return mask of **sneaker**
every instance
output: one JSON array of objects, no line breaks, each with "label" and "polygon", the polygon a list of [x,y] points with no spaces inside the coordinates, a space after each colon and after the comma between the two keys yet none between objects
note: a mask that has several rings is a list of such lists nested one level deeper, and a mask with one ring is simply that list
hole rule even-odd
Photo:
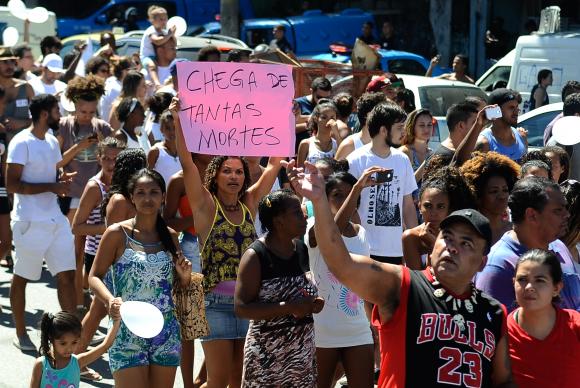
[{"label": "sneaker", "polygon": [[38,349],[27,334],[23,336],[18,336],[14,337],[13,341],[13,345],[19,349],[24,352],[32,351],[36,351]]},{"label": "sneaker", "polygon": [[347,379],[345,375],[344,375],[336,382],[342,387],[348,387],[348,383]]},{"label": "sneaker", "polygon": [[99,344],[104,341],[105,337],[106,339],[106,334],[104,334],[98,331],[97,330],[95,334],[93,337],[90,342],[90,346],[94,346]]}]

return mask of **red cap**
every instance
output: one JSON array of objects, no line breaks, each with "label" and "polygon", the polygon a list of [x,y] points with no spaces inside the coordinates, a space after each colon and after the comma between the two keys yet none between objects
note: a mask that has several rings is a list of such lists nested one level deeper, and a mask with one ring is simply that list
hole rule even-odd
[{"label": "red cap", "polygon": [[384,76],[380,76],[372,79],[367,86],[366,89],[367,92],[379,92],[383,89],[391,84],[390,80]]}]

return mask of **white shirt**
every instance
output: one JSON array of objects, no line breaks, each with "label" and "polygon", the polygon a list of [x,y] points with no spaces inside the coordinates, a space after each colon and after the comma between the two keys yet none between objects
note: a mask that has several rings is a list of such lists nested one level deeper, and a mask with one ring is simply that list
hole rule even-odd
[{"label": "white shirt", "polygon": [[[152,35],[160,35],[152,24],[144,31],[140,47],[140,58],[148,57],[153,58],[155,57],[155,52],[153,44],[151,38]],[[167,30],[163,30],[163,35],[167,35]]]},{"label": "white shirt", "polygon": [[394,257],[399,257],[403,256],[401,239],[403,231],[402,225],[403,217],[403,199],[405,195],[410,195],[417,187],[412,167],[408,157],[401,151],[391,147],[391,152],[388,157],[382,158],[371,152],[372,142],[352,152],[347,157],[349,164],[349,172],[358,179],[368,167],[377,166],[393,170],[393,178],[391,182],[365,188],[361,194],[361,202],[359,208],[361,223],[367,231],[367,238],[369,242],[371,255]]},{"label": "white shirt", "polygon": [[[315,338],[316,347],[326,348],[347,347],[369,344],[373,343],[369,322],[364,312],[364,301],[348,288],[338,281],[330,271],[318,247],[311,248],[309,240],[309,231],[314,225],[314,219],[312,216],[308,221],[307,231],[303,240],[308,248],[310,270],[319,295],[325,300],[325,305],[321,312],[313,315],[314,320]],[[366,237],[365,229],[360,227],[357,236],[351,237],[341,236],[349,252],[360,255],[369,256],[370,249]]]},{"label": "white shirt", "polygon": [[116,77],[112,76],[112,77],[107,78],[105,85],[105,91],[104,95],[100,98],[99,106],[100,116],[103,120],[108,121],[110,116],[112,105],[115,99],[120,95],[122,88],[122,84]]},{"label": "white shirt", "polygon": [[[28,183],[55,183],[57,175],[56,165],[62,159],[58,141],[53,135],[47,133],[44,140],[38,138],[32,134],[30,129],[24,129],[13,138],[9,144],[7,159],[7,163],[11,163],[23,165],[21,181]],[[37,194],[14,194],[14,206],[10,216],[13,221],[44,221],[64,217],[57,203],[57,195],[51,192],[46,192]]]},{"label": "white shirt", "polygon": [[32,87],[34,91],[35,95],[44,94],[48,94],[55,95],[65,90],[67,85],[63,82],[58,80],[54,80],[53,84],[45,84],[40,76],[35,78],[28,81],[28,82]]}]

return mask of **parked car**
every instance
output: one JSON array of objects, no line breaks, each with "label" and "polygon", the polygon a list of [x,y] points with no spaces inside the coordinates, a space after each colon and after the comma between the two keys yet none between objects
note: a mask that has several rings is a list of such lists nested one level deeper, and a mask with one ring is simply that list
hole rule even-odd
[{"label": "parked car", "polygon": [[[379,49],[377,52],[381,58],[380,62],[381,70],[387,72],[424,76],[429,66],[430,61],[420,55],[404,51]],[[311,57],[311,59],[328,61],[342,63],[350,63],[351,59],[350,54],[340,54],[334,52],[330,53],[316,55]],[[433,71],[433,76],[437,76],[446,73],[446,69],[442,69],[438,64]]]},{"label": "parked car", "polygon": [[[61,38],[82,33],[88,33],[109,30],[114,26],[124,26],[128,9],[133,8],[137,11],[135,22],[141,30],[147,28],[150,24],[147,19],[147,11],[150,5],[159,5],[166,9],[170,17],[177,15],[183,17],[190,26],[196,26],[214,20],[220,11],[220,0],[97,0],[72,2],[68,1],[56,2],[52,0],[39,0],[37,3],[53,11],[58,15],[58,33]],[[253,17],[252,7],[249,0],[241,0],[240,11],[243,17]]]},{"label": "parked car", "polygon": [[[226,37],[219,35],[212,35],[210,36],[203,36],[195,37],[183,36],[178,38],[177,57],[192,60],[196,60],[198,51],[202,48],[208,45],[215,45],[224,54],[234,49],[242,49],[251,50],[244,42],[230,37]],[[116,39],[117,51],[118,55],[127,56],[139,51],[143,31],[132,31]],[[89,37],[93,43],[93,51],[97,51],[99,47],[99,34],[83,34],[69,37],[63,40],[63,47],[61,51],[61,57],[65,55],[73,49],[75,44],[81,41],[86,41]]]},{"label": "parked car", "polygon": [[512,50],[505,56],[499,60],[480,77],[474,84],[483,90],[488,93],[498,88],[503,88],[507,87],[511,71],[515,58],[516,49]]},{"label": "parked car", "polygon": [[[449,133],[446,121],[446,117],[447,109],[452,105],[460,102],[469,96],[474,96],[486,98],[486,94],[479,88],[471,84],[461,82],[437,79],[421,76],[401,74],[396,75],[404,81],[405,88],[411,90],[415,96],[415,104],[417,109],[424,108],[429,109],[437,122],[430,141],[430,145],[433,149],[437,148],[444,139],[448,137]],[[345,91],[350,92],[352,85],[352,76],[348,76],[338,81],[333,84],[333,94]]]},{"label": "parked car", "polygon": [[[284,18],[273,18],[247,19],[242,21],[240,27],[240,39],[253,48],[261,44],[269,44],[273,38],[273,28],[278,25],[285,25],[285,37],[293,48],[293,52],[299,57],[308,57],[327,52],[330,44],[334,42],[342,42],[346,44],[353,44],[357,36],[361,34],[362,25],[366,22],[374,22],[373,14],[357,8],[344,9],[341,13],[325,14],[320,10],[308,10],[303,15]],[[210,22],[193,31],[191,35],[202,35],[220,33],[221,29],[221,24],[217,22]]]},{"label": "parked car", "polygon": [[519,116],[518,121],[518,126],[525,128],[528,132],[528,147],[535,148],[539,148],[543,147],[543,137],[545,128],[563,109],[563,102],[559,102],[546,105],[526,113]]}]

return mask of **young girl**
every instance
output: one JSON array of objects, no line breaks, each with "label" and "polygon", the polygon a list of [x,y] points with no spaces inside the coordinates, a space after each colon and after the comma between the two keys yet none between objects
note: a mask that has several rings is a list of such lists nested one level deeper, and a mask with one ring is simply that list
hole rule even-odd
[{"label": "young girl", "polygon": [[342,140],[339,133],[336,118],[336,107],[332,102],[321,103],[315,107],[312,113],[309,124],[314,135],[307,139],[302,140],[298,148],[297,162],[299,167],[303,167],[305,160],[313,164],[319,159],[325,157],[334,157],[339,144]]},{"label": "young girl", "polygon": [[155,144],[152,147],[149,151],[147,157],[147,165],[149,169],[153,169],[161,174],[168,186],[172,176],[176,173],[181,170],[181,165],[178,159],[175,138],[175,129],[172,115],[170,111],[166,111],[161,115],[160,122],[160,129],[164,139],[163,141]]},{"label": "young girl", "polygon": [[[339,362],[341,362],[346,374],[348,385],[354,387],[373,387],[373,367],[374,363],[373,340],[368,319],[365,315],[363,300],[339,282],[330,272],[317,245],[314,229],[314,219],[310,218],[308,224],[308,229],[304,240],[308,248],[310,269],[320,295],[325,301],[325,308],[318,314],[314,316],[314,322],[316,346],[316,356],[318,367],[318,388],[328,388],[332,385]],[[332,212],[349,252],[368,256],[370,252],[364,228],[351,222],[351,217],[355,213],[362,189],[372,183],[371,176],[382,168],[372,167],[365,171],[358,181],[350,173],[340,172],[331,175],[326,182],[326,191]]]},{"label": "young girl", "polygon": [[308,254],[306,246],[299,239],[306,231],[306,220],[302,211],[299,198],[289,190],[279,190],[267,195],[260,201],[259,212],[263,229],[268,234],[252,243],[241,259],[234,301],[236,315],[247,319],[251,319],[244,348],[243,387],[271,387],[275,386],[316,387],[316,365],[312,313],[319,313],[325,301],[316,297],[316,290],[305,275],[308,264]]},{"label": "young girl", "polygon": [[514,283],[516,299],[520,307],[513,311],[507,318],[508,337],[512,371],[515,382],[519,387],[536,387],[549,388],[577,386],[580,379],[580,369],[577,364],[580,357],[580,313],[573,310],[560,309],[554,304],[558,302],[560,292],[563,288],[562,271],[559,260],[553,252],[534,249],[525,253],[516,264]]},{"label": "young girl", "polygon": [[403,255],[406,266],[412,269],[419,270],[424,269],[427,264],[427,256],[432,250],[436,238],[439,232],[439,223],[452,212],[456,210],[474,207],[474,202],[471,192],[459,170],[453,167],[444,167],[430,175],[429,179],[424,181],[419,193],[419,210],[424,222],[416,227],[405,230],[402,237]]},{"label": "young girl", "polygon": [[85,353],[73,354],[79,344],[81,333],[81,323],[75,315],[62,311],[55,314],[44,313],[41,322],[41,345],[39,351],[41,357],[37,358],[34,366],[30,384],[30,388],[71,387],[80,387],[80,370],[96,360],[107,351],[114,341],[120,326],[120,318],[115,319],[103,343]]}]

